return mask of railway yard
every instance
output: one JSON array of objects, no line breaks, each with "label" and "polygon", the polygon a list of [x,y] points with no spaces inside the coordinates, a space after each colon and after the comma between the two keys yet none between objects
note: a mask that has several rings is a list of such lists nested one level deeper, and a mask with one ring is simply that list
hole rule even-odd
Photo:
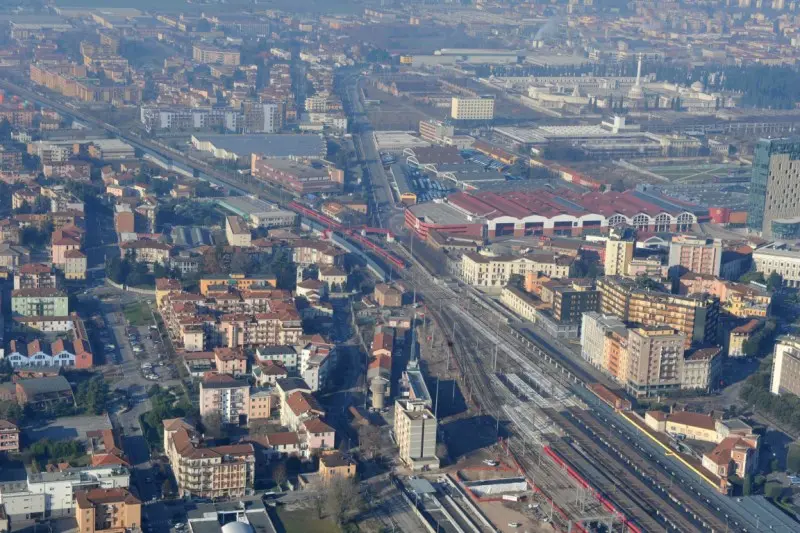
[{"label": "railway yard", "polygon": [[401,247],[396,245],[394,252],[412,262],[401,274],[426,304],[426,315],[436,321],[447,337],[452,356],[461,376],[460,386],[474,412],[493,416],[496,420],[497,438],[506,437],[511,454],[534,488],[542,494],[553,510],[547,518],[558,531],[588,531],[601,524],[611,531],[758,531],[756,520],[736,509],[735,500],[716,492],[714,488],[689,472],[670,454],[651,442],[586,387],[595,377],[530,330],[513,324],[497,305],[473,293],[454,290],[434,278]]}]

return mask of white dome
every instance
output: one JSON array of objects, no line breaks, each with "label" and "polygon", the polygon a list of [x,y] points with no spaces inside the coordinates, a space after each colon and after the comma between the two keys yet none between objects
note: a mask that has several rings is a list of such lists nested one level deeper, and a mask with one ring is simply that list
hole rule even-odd
[{"label": "white dome", "polygon": [[691,84],[691,89],[696,92],[703,92],[705,88],[703,83],[701,81],[697,81]]},{"label": "white dome", "polygon": [[224,525],[221,529],[222,533],[253,533],[253,530],[251,526],[242,522],[235,521]]}]

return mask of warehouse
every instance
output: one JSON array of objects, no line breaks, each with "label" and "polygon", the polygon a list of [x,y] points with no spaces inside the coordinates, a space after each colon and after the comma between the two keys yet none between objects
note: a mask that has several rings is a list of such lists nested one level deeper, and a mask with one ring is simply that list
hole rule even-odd
[{"label": "warehouse", "polygon": [[216,159],[234,160],[242,158],[249,158],[252,153],[267,158],[297,158],[324,159],[327,154],[327,142],[321,135],[311,134],[258,134],[228,135],[216,134],[208,135],[198,134],[191,137],[192,146],[197,150],[211,153]]}]

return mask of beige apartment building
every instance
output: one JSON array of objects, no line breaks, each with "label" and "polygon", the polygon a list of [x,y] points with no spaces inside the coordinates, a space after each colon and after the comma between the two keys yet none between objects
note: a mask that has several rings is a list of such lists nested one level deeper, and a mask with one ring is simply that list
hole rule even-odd
[{"label": "beige apartment building", "polygon": [[779,338],[775,344],[770,387],[771,394],[780,395],[786,393],[800,395],[800,338],[795,336],[787,335]]},{"label": "beige apartment building", "polygon": [[426,403],[407,399],[398,399],[395,404],[395,419],[394,428],[395,436],[399,449],[400,458],[405,465],[415,470],[426,468],[439,468],[439,460],[436,454],[437,424],[436,418]]},{"label": "beige apartment building", "polygon": [[628,361],[629,373],[626,387],[629,393],[636,397],[643,397],[657,395],[661,393],[680,389],[682,384],[685,336],[670,326],[644,326],[628,329]]},{"label": "beige apartment building", "polygon": [[635,242],[631,239],[624,238],[618,233],[614,233],[612,229],[612,233],[606,242],[605,251],[605,260],[604,267],[605,275],[610,276],[623,276],[628,275],[628,269],[634,255]]},{"label": "beige apartment building", "polygon": [[540,272],[551,278],[568,278],[575,258],[551,253],[536,253],[523,256],[499,255],[494,256],[473,252],[467,252],[462,255],[461,262],[461,271],[462,279],[467,283],[474,286],[489,287],[504,287],[515,274],[524,277],[531,272]]},{"label": "beige apartment building", "polygon": [[6,420],[0,419],[0,452],[13,453],[20,451],[19,442],[20,429],[13,423]]},{"label": "beige apartment building", "polygon": [[494,116],[495,102],[493,97],[485,96],[487,97],[453,97],[451,103],[451,118],[458,120],[492,120]]},{"label": "beige apartment building", "polygon": [[141,527],[141,501],[126,488],[114,488],[110,489],[94,488],[95,489],[76,491],[74,495],[76,512],[75,516],[79,533],[99,533],[103,532],[116,533],[128,531],[138,531]]},{"label": "beige apartment building", "polygon": [[679,268],[678,275],[682,275],[686,271],[715,276],[720,276],[721,260],[723,250],[721,240],[703,238],[687,235],[677,235],[672,238],[670,246],[669,261],[669,269]]},{"label": "beige apartment building", "polygon": [[718,346],[694,349],[686,352],[684,360],[682,383],[681,388],[686,389],[693,389],[708,392],[717,387],[722,365],[722,348]]},{"label": "beige apartment building", "polygon": [[178,491],[181,497],[220,498],[238,498],[244,496],[253,486],[255,471],[255,452],[252,444],[245,444],[211,447],[203,446],[194,428],[182,419],[164,419],[164,449],[178,485]]},{"label": "beige apartment building", "polygon": [[237,215],[234,215],[226,217],[226,235],[229,245],[234,246],[247,247],[251,247],[251,232],[249,227],[244,219]]},{"label": "beige apartment building", "polygon": [[649,326],[669,325],[683,334],[687,348],[694,342],[713,344],[716,340],[719,310],[719,299],[708,294],[674,295],[669,293],[639,288],[634,281],[617,277],[607,277],[597,280],[597,288],[601,295],[601,313],[616,316],[624,321]]}]

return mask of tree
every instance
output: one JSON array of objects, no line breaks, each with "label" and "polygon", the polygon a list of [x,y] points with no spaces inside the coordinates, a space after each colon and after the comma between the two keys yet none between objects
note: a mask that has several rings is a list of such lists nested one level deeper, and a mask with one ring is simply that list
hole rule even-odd
[{"label": "tree", "polygon": [[364,425],[359,427],[358,433],[359,447],[366,458],[371,459],[375,458],[379,455],[380,449],[380,439],[381,441],[380,431],[376,426],[370,425]]},{"label": "tree", "polygon": [[772,292],[781,288],[783,284],[783,280],[781,275],[776,272],[772,272],[767,279],[767,289]]},{"label": "tree", "polygon": [[274,465],[272,469],[272,478],[275,483],[279,489],[282,489],[283,484],[287,481],[287,471],[286,466],[284,462],[281,462]]},{"label": "tree", "polygon": [[253,263],[250,255],[242,251],[235,251],[231,258],[230,267],[231,273],[237,273],[246,274],[250,273],[253,267]]},{"label": "tree", "polygon": [[800,444],[795,444],[789,445],[787,452],[787,469],[790,471],[795,473],[800,472]]},{"label": "tree", "polygon": [[4,118],[0,123],[0,141],[4,142],[11,140],[12,127],[8,119]]},{"label": "tree", "polygon": [[353,514],[360,510],[363,504],[361,495],[357,485],[353,479],[342,477],[335,477],[328,483],[326,493],[326,508],[331,518],[339,525],[343,525],[349,521]]},{"label": "tree", "polygon": [[162,497],[166,498],[174,496],[172,484],[169,477],[162,482]]},{"label": "tree", "polygon": [[203,425],[206,435],[215,439],[223,437],[224,431],[223,422],[220,414],[215,412],[203,417]]}]

